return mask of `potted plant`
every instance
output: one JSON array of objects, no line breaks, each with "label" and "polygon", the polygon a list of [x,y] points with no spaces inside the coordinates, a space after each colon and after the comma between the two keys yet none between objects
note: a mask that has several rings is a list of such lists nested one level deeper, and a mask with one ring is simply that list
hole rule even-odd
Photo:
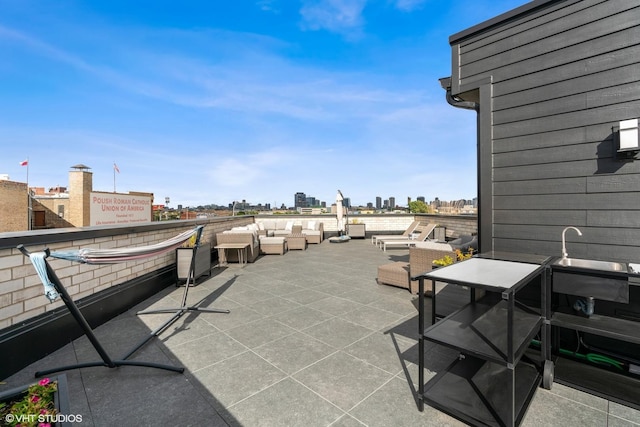
[{"label": "potted plant", "polygon": [[474,249],[470,248],[467,253],[464,253],[460,250],[456,248],[455,253],[456,254],[455,259],[448,255],[441,258],[433,261],[432,266],[433,269],[453,264],[456,261],[463,261],[472,257],[473,255],[473,250]]},{"label": "potted plant", "polygon": [[69,401],[66,375],[62,374],[52,378],[43,378],[36,383],[0,392],[0,424],[11,426],[20,426],[24,427],[31,426],[45,427],[52,426],[70,426],[72,422],[82,422],[81,415],[70,415]]}]

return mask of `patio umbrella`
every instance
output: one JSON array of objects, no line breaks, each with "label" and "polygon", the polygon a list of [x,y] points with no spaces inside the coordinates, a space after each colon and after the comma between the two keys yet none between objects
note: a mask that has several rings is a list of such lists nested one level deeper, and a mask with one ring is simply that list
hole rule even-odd
[{"label": "patio umbrella", "polygon": [[343,235],[345,230],[344,217],[344,211],[342,203],[344,198],[340,190],[338,190],[336,198],[336,207],[337,225],[339,236]]}]

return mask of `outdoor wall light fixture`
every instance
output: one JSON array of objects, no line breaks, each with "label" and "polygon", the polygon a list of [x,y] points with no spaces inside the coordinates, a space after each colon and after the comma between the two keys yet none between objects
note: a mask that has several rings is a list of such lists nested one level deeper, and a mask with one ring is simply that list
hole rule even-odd
[{"label": "outdoor wall light fixture", "polygon": [[638,123],[638,119],[619,121],[619,126],[613,128],[614,141],[616,150],[616,156],[617,160],[628,161],[634,161],[637,153],[640,152],[640,135]]}]

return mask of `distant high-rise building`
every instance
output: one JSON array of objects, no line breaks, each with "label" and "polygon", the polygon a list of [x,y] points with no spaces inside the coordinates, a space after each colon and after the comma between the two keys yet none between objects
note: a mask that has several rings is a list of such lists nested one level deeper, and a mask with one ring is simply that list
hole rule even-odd
[{"label": "distant high-rise building", "polygon": [[343,206],[349,208],[351,207],[351,202],[349,197],[345,197],[343,200]]},{"label": "distant high-rise building", "polygon": [[418,196],[416,200],[419,201],[423,202],[424,204],[425,200],[425,197],[423,196]]},{"label": "distant high-rise building", "polygon": [[395,197],[389,197],[389,209],[394,210],[396,206]]},{"label": "distant high-rise building", "polygon": [[294,198],[294,206],[295,208],[302,207],[307,207],[307,203],[306,198],[307,200],[306,194],[301,192],[296,192]]},{"label": "distant high-rise building", "polygon": [[382,198],[378,196],[377,195],[375,205],[376,209],[382,209],[383,205],[382,202]]}]

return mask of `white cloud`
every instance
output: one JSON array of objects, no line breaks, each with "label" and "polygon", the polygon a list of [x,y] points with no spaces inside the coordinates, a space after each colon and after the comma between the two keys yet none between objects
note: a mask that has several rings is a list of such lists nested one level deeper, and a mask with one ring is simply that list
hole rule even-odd
[{"label": "white cloud", "polygon": [[95,71],[91,65],[86,62],[81,58],[54,46],[28,34],[0,25],[0,39],[7,39],[22,46],[37,52],[41,55],[49,58],[58,62],[65,63],[77,69],[91,72]]},{"label": "white cloud", "polygon": [[259,9],[263,11],[268,12],[279,14],[280,10],[277,5],[277,1],[275,0],[258,0],[256,3]]},{"label": "white cloud", "polygon": [[362,13],[366,4],[366,0],[304,0],[300,13],[303,19],[302,24],[302,28],[310,30],[326,30],[330,32],[341,34],[350,38],[356,38],[360,36],[361,30],[364,24]]},{"label": "white cloud", "polygon": [[395,0],[395,7],[400,10],[406,12],[410,12],[421,8],[425,2],[425,0]]},{"label": "white cloud", "polygon": [[[185,53],[176,54],[154,52],[152,48],[127,44],[120,48],[121,58],[128,58],[127,64],[120,64],[121,59],[112,58],[100,64],[92,64],[90,60],[24,34],[15,33],[1,27],[4,33],[21,40],[39,53],[83,71],[121,91],[180,106],[201,109],[225,110],[246,115],[273,115],[305,121],[328,121],[370,117],[415,100],[415,93],[385,89],[386,82],[375,82],[376,76],[332,72],[293,63],[266,49],[247,53],[241,49],[232,57],[207,59],[192,57]],[[324,0],[314,5],[320,8],[324,6],[346,11],[345,15],[353,14],[352,10],[363,6],[365,1],[358,1],[359,6],[335,0]],[[199,38],[199,43],[225,43],[212,39],[216,34],[201,32],[192,33],[182,32],[175,35],[176,39],[183,37],[185,41]],[[157,34],[152,37],[163,37]]]},{"label": "white cloud", "polygon": [[[457,110],[445,104],[443,91],[436,87],[436,94],[429,99],[429,81],[388,75],[373,67],[361,72],[286,59],[287,43],[255,34],[209,31],[144,30],[144,37],[135,37],[135,28],[101,28],[80,38],[105,55],[97,57],[93,53],[37,35],[16,32],[0,27],[0,37],[19,43],[39,55],[83,72],[82,82],[94,83],[96,88],[87,98],[74,98],[79,91],[67,91],[73,104],[87,106],[70,122],[60,117],[14,125],[25,132],[20,141],[47,141],[51,147],[48,157],[30,153],[30,179],[43,186],[64,185],[68,166],[81,162],[93,167],[95,188],[108,191],[113,185],[112,164],[115,160],[122,172],[117,177],[119,191],[152,191],[158,200],[170,195],[173,205],[224,203],[242,198],[252,203],[292,203],[294,193],[299,190],[330,203],[339,187],[356,203],[372,202],[377,195],[402,199],[407,196],[430,195],[424,188],[436,186],[444,192],[432,195],[447,199],[444,190],[474,196],[474,183],[466,179],[458,180],[443,168],[453,164],[467,170],[475,164],[475,119],[469,111],[460,121]],[[363,30],[365,1],[306,0],[301,12],[307,28],[354,36]],[[393,4],[398,8],[419,7],[419,1],[400,0]],[[109,128],[102,124],[111,120],[110,115],[124,117],[120,126]],[[15,164],[25,157],[24,148],[11,157]],[[46,164],[51,174],[38,174],[39,165]],[[0,131],[0,144],[13,140]],[[17,167],[14,175],[25,172]],[[75,89],[75,82],[64,83]],[[470,151],[472,162],[464,154]]]}]

